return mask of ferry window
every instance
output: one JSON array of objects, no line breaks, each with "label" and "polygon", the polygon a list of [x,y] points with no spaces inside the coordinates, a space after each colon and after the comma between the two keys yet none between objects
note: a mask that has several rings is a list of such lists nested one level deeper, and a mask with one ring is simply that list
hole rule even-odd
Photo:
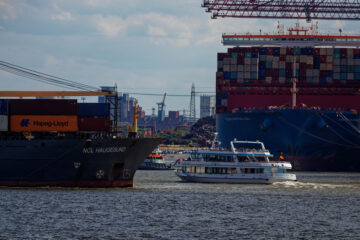
[{"label": "ferry window", "polygon": [[237,168],[227,168],[227,174],[235,174],[237,172],[236,169]]},{"label": "ferry window", "polygon": [[264,157],[256,157],[259,161],[264,162],[266,161],[266,158]]},{"label": "ferry window", "polygon": [[218,161],[219,159],[218,160],[218,155],[207,155],[206,157],[206,161]]},{"label": "ferry window", "polygon": [[206,173],[211,174],[212,172],[213,171],[211,167],[206,167],[205,170]]},{"label": "ferry window", "polygon": [[205,172],[205,168],[203,167],[196,167],[195,171],[196,169],[196,173],[204,173]]},{"label": "ferry window", "polygon": [[191,159],[195,160],[196,159],[201,159],[201,154],[191,154]]},{"label": "ferry window", "polygon": [[256,170],[255,168],[255,173],[260,174],[264,173],[264,169],[262,168],[257,168]]},{"label": "ferry window", "polygon": [[186,171],[187,173],[191,173],[191,166],[186,166]]},{"label": "ferry window", "polygon": [[240,168],[241,173],[244,174],[245,172],[245,168]]},{"label": "ferry window", "polygon": [[273,168],[271,169],[272,173],[277,173],[278,171],[278,169],[277,168]]},{"label": "ferry window", "polygon": [[185,173],[186,171],[186,167],[182,167],[182,172]]},{"label": "ferry window", "polygon": [[237,156],[238,161],[241,162],[247,161],[249,159],[245,156]]}]

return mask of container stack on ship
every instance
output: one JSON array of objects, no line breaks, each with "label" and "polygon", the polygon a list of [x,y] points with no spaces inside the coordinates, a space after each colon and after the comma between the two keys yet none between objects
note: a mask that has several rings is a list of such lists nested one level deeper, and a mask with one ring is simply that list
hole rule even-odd
[{"label": "container stack on ship", "polygon": [[108,103],[77,103],[77,100],[37,99],[0,99],[0,186],[50,186],[73,187],[117,187],[132,186],[135,172],[138,167],[159,143],[162,139],[152,138],[120,138],[116,132],[111,132],[110,110]]},{"label": "container stack on ship", "polygon": [[290,28],[288,34],[283,32],[283,26],[279,27],[279,33],[270,35],[264,34],[255,35],[249,34],[223,34],[223,44],[230,47],[225,53],[218,53],[218,67],[216,75],[216,94],[217,128],[219,139],[225,145],[235,138],[243,140],[259,140],[265,143],[277,157],[292,161],[295,170],[350,171],[360,171],[360,162],[357,158],[360,154],[360,122],[359,118],[360,104],[360,36],[328,35],[322,35],[318,33],[315,25],[308,28],[301,27],[297,24],[295,28]]}]

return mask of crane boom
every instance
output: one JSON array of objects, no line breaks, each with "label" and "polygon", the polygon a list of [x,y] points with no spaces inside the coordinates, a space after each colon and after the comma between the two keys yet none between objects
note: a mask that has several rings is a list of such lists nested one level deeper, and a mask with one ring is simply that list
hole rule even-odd
[{"label": "crane boom", "polygon": [[98,91],[99,92],[91,91],[0,91],[0,97],[17,97],[21,98],[26,97],[55,97],[80,96],[116,96],[116,93],[109,92],[103,91],[102,92]]},{"label": "crane boom", "polygon": [[304,19],[308,20],[313,19],[342,20],[360,20],[360,4],[359,0],[204,0],[202,5],[207,11],[212,13],[212,18],[222,17],[223,18],[229,17],[236,18],[263,18]]}]

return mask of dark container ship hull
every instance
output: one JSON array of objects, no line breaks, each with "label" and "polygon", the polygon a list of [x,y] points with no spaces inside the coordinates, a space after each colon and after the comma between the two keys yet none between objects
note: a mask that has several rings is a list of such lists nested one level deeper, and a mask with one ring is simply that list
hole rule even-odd
[{"label": "dark container ship hull", "polygon": [[[277,157],[283,156],[288,161],[292,162],[294,170],[307,171],[360,171],[360,161],[358,161],[360,154],[360,133],[355,130],[359,127],[359,114],[348,111],[338,112],[340,111],[298,110],[289,109],[285,110],[278,110],[266,110],[238,111],[235,113],[225,113],[217,114],[217,128],[219,140],[225,145],[235,138],[243,140],[258,140],[264,142],[266,147]],[[346,118],[341,118],[341,112]]]},{"label": "dark container ship hull", "polygon": [[41,138],[30,140],[18,139],[2,136],[0,140],[0,186],[14,186],[19,187],[42,186],[75,187],[131,187],[133,184],[133,178],[136,170],[146,158],[162,140],[158,138],[130,138],[124,139],[118,138],[114,139],[110,137],[95,139],[65,138]]}]

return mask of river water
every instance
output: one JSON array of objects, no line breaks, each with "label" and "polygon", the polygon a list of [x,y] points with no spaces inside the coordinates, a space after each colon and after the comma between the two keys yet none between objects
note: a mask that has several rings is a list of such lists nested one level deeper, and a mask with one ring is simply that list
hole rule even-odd
[{"label": "river water", "polygon": [[175,176],[173,171],[137,171],[134,181],[134,188],[118,189],[68,189],[56,188],[22,189],[0,188],[0,239],[360,239],[360,173],[297,173],[298,182],[288,182],[269,185],[213,184],[188,183],[182,182]]}]

